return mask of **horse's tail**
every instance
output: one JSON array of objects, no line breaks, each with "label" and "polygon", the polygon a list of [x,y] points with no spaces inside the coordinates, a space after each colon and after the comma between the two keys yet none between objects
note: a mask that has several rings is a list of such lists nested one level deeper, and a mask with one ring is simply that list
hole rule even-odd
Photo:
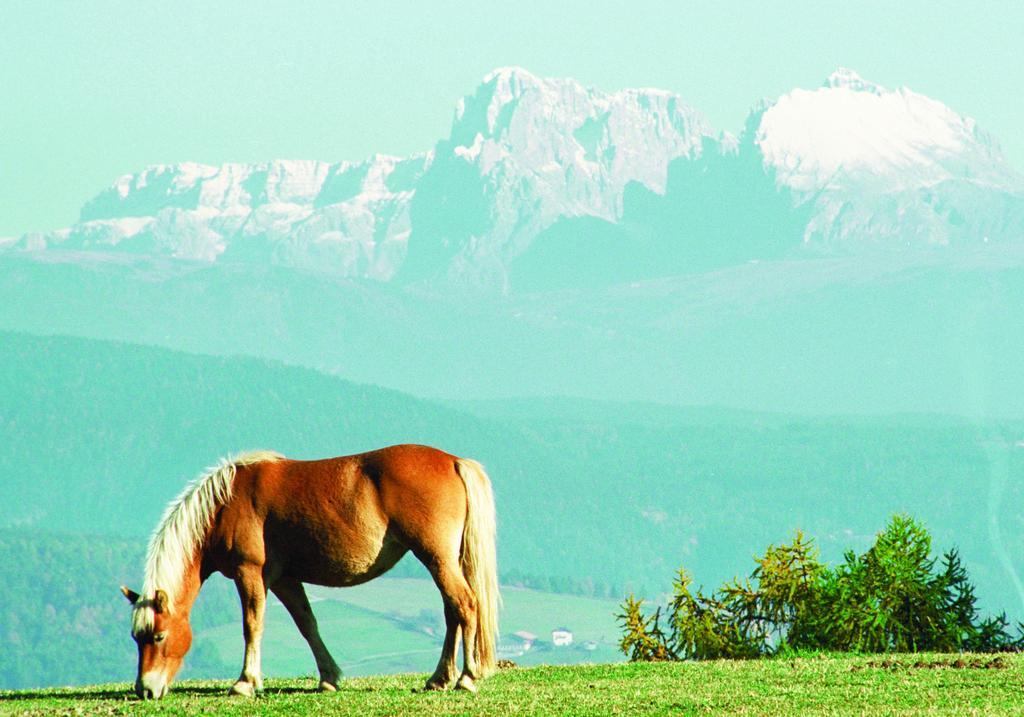
[{"label": "horse's tail", "polygon": [[496,526],[494,500],[490,481],[481,464],[473,460],[461,458],[456,461],[456,468],[466,487],[468,505],[460,559],[462,571],[477,600],[477,628],[475,650],[482,678],[496,670],[496,643],[498,635],[498,610],[500,599],[497,570],[495,540]]}]

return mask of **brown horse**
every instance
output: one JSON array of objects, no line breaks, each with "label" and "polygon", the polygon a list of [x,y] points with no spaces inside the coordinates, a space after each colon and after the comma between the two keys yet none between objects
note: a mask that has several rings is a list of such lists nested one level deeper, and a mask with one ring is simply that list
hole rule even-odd
[{"label": "brown horse", "polygon": [[[203,582],[216,571],[235,581],[242,605],[245,648],[242,672],[229,692],[249,697],[261,689],[260,646],[267,589],[285,605],[312,651],[320,674],[320,690],[335,691],[342,673],[322,641],[302,583],[351,587],[386,573],[409,549],[427,567],[442,595],[447,629],[438,666],[425,685],[429,689],[461,688],[475,691],[475,681],[494,671],[498,592],[495,550],[495,517],[490,481],[479,463],[424,446],[401,445],[352,456],[313,461],[290,460],[272,452],[256,452],[225,460],[188,486],[167,508],[149,544],[142,595],[121,587],[133,606],[132,629],[139,656],[135,690],[141,699],[164,697],[192,642],[189,613]],[[456,653],[461,636],[463,644],[463,670],[457,681]]]}]

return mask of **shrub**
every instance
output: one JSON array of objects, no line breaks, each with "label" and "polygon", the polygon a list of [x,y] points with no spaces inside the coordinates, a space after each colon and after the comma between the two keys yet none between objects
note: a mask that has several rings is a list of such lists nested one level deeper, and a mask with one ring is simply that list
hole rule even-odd
[{"label": "shrub", "polygon": [[677,658],[668,648],[668,641],[660,626],[661,608],[657,608],[653,616],[645,617],[642,611],[643,602],[630,595],[622,605],[623,612],[617,616],[624,626],[624,634],[620,642],[620,649],[633,661],[661,661]]},{"label": "shrub", "polygon": [[730,581],[709,596],[692,589],[692,578],[681,568],[673,583],[673,596],[668,606],[669,633],[661,628],[662,608],[649,617],[643,615],[642,602],[630,594],[619,617],[625,632],[620,647],[631,660],[755,658],[793,649],[819,649],[862,652],[993,651],[1024,648],[1024,626],[1018,624],[1017,637],[1010,636],[1005,614],[980,620],[975,594],[956,549],[945,552],[940,563],[931,556],[931,536],[922,525],[906,515],[895,515],[863,556],[848,550],[842,563],[832,569],[822,564],[813,542],[798,531],[790,543],[767,547],[748,579]]}]

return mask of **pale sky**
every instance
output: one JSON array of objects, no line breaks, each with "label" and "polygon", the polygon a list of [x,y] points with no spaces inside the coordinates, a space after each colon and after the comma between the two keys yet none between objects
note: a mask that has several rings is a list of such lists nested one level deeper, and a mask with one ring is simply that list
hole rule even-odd
[{"label": "pale sky", "polygon": [[402,155],[429,150],[448,130],[455,103],[495,67],[517,64],[542,77],[574,77],[586,85],[608,90],[642,86],[669,89],[706,115],[716,129],[738,132],[751,105],[762,97],[774,98],[796,87],[816,87],[838,66],[851,67],[865,78],[890,87],[906,86],[941,101],[998,137],[1012,166],[1024,171],[1024,2],[833,2],[821,0],[608,3],[532,0],[511,3],[399,2],[75,2],[4,0],[0,44],[0,237],[73,224],[82,204],[121,175],[155,163],[257,161],[279,158],[360,159],[376,152]]}]

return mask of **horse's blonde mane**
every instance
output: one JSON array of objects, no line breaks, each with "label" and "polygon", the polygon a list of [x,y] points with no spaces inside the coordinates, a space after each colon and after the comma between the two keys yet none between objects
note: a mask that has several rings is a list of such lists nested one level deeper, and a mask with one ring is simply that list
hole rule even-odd
[{"label": "horse's blonde mane", "polygon": [[268,461],[277,461],[284,457],[273,451],[253,451],[223,459],[185,487],[181,494],[168,504],[151,538],[148,546],[142,595],[136,604],[133,619],[133,632],[138,633],[152,628],[154,600],[157,589],[164,591],[168,598],[168,610],[173,610],[187,564],[192,559],[205,537],[217,508],[230,499],[237,467]]}]

